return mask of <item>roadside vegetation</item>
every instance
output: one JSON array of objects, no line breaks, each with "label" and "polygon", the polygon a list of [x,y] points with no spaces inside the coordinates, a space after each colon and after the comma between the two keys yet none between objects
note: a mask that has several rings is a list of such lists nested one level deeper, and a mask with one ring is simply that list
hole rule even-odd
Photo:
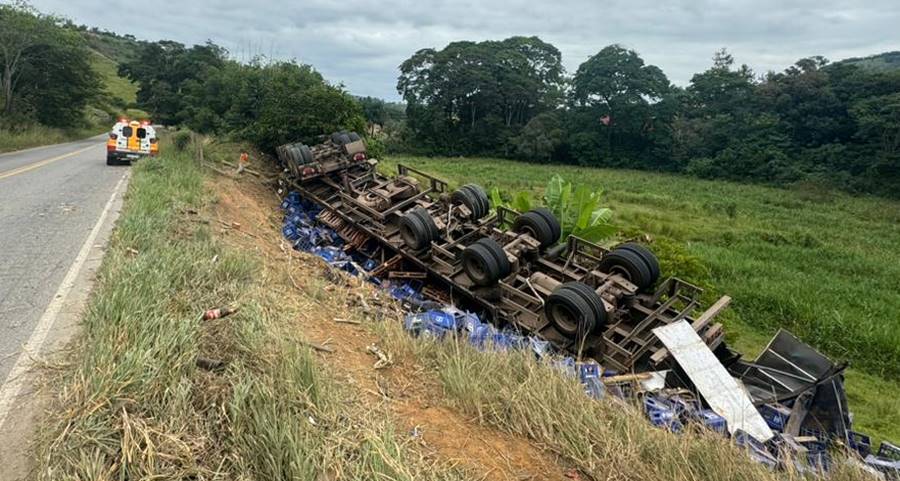
[{"label": "roadside vegetation", "polygon": [[900,204],[882,199],[856,197],[811,186],[788,190],[635,171],[539,165],[505,160],[480,158],[458,159],[391,156],[381,166],[386,171],[395,171],[395,164],[404,163],[435,174],[459,186],[477,178],[488,190],[495,187],[507,195],[526,190],[539,198],[548,179],[557,173],[566,179],[606,191],[599,205],[613,209],[612,224],[618,227],[623,238],[647,235],[655,252],[660,256],[663,272],[697,283],[706,289],[708,302],[725,293],[735,298],[724,318],[730,343],[753,358],[781,326],[838,360],[849,360],[848,393],[860,429],[885,439],[900,439],[900,401],[888,393],[900,392],[900,325],[895,313],[900,312],[900,232],[895,228],[900,220]]},{"label": "roadside vegetation", "polygon": [[90,136],[108,129],[114,118],[127,112],[128,106],[134,104],[136,88],[131,82],[118,76],[116,62],[91,48],[86,41],[84,34],[62,19],[41,13],[22,2],[0,5],[0,117],[0,152],[69,141]]},{"label": "roadside vegetation", "polygon": [[[300,312],[296,294],[283,271],[266,271],[260,254],[226,247],[215,234],[219,226],[208,217],[218,198],[201,166],[188,154],[166,144],[160,158],[144,160],[134,167],[125,206],[99,274],[99,283],[91,297],[82,332],[69,357],[50,382],[57,396],[43,424],[36,475],[38,479],[287,479],[362,479],[439,480],[462,479],[454,469],[428,461],[403,433],[396,433],[390,418],[376,408],[362,406],[305,347],[296,324]],[[239,302],[240,312],[229,317],[202,322],[200,315],[205,309]],[[198,367],[198,358],[224,363],[210,370]]]},{"label": "roadside vegetation", "polygon": [[184,125],[197,132],[221,135],[248,142],[266,151],[274,151],[275,146],[288,142],[303,141],[312,144],[321,133],[345,129],[366,132],[365,121],[360,103],[340,87],[329,84],[312,66],[291,62],[269,62],[263,59],[244,64],[228,58],[226,50],[212,43],[187,47],[171,40],[142,44],[133,60],[120,64],[119,72],[138,86],[137,103],[152,114],[155,121],[169,125]]}]

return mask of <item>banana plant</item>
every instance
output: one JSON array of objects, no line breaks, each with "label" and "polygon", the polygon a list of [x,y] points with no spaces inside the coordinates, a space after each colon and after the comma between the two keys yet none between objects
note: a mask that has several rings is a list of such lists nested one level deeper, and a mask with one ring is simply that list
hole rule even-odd
[{"label": "banana plant", "polygon": [[[599,241],[610,237],[616,233],[617,229],[611,222],[612,210],[600,206],[603,190],[592,190],[583,185],[574,186],[556,173],[549,181],[544,192],[543,205],[552,211],[560,222],[562,229],[562,241],[570,235],[574,235],[590,241]],[[505,201],[498,188],[494,187],[490,194],[493,205],[508,207],[520,212],[524,212],[538,206],[528,191],[521,191],[514,194],[509,202]]]},{"label": "banana plant", "polygon": [[612,216],[612,211],[608,208],[601,207],[600,203],[603,191],[590,189],[584,185],[574,186],[556,173],[548,182],[544,195],[544,203],[561,222],[563,240],[571,234],[592,241],[598,241],[612,236],[617,230],[615,226],[610,223]]}]

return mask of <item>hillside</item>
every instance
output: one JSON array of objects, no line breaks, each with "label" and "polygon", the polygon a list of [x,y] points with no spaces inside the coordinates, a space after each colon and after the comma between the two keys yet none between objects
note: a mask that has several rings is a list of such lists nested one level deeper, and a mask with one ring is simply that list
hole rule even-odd
[{"label": "hillside", "polygon": [[855,65],[868,70],[877,71],[889,71],[900,70],[900,51],[892,51],[859,58],[849,58],[836,63]]},{"label": "hillside", "polygon": [[488,189],[495,186],[508,193],[528,189],[539,193],[553,173],[606,191],[605,204],[614,210],[614,221],[627,236],[648,234],[665,272],[702,285],[710,297],[728,293],[735,299],[724,320],[731,344],[752,358],[779,328],[785,327],[836,359],[849,360],[853,368],[848,375],[848,390],[857,419],[870,432],[895,439],[900,437],[900,401],[888,399],[880,393],[900,390],[900,322],[895,315],[900,309],[900,232],[895,228],[900,219],[900,203],[813,189],[788,190],[638,171],[541,165],[494,159],[433,158],[393,156],[382,167],[391,171],[398,162],[425,170],[458,185],[476,180]]}]

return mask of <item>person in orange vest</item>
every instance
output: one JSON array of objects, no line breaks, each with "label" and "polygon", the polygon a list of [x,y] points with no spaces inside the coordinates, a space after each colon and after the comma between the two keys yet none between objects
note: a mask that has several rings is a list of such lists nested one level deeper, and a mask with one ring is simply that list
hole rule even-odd
[{"label": "person in orange vest", "polygon": [[249,156],[247,152],[242,152],[240,156],[237,169],[237,173],[242,173],[245,168],[249,162]]}]

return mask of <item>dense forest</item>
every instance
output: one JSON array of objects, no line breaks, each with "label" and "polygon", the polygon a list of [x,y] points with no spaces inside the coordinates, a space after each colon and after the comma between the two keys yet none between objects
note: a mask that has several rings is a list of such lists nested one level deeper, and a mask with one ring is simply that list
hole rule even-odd
[{"label": "dense forest", "polygon": [[573,75],[565,75],[559,50],[535,37],[514,37],[501,41],[455,42],[440,50],[423,48],[401,64],[397,89],[407,104],[407,125],[397,149],[427,154],[500,156],[550,162],[672,171],[704,177],[781,184],[809,181],[859,192],[900,196],[900,70],[885,67],[887,60],[861,59],[832,63],[821,57],[802,58],[784,71],[758,75],[745,65],[738,65],[726,50],[717,51],[708,70],[694,75],[687,87],[674,86],[659,67],[646,64],[636,51],[610,44],[580,65]]}]

